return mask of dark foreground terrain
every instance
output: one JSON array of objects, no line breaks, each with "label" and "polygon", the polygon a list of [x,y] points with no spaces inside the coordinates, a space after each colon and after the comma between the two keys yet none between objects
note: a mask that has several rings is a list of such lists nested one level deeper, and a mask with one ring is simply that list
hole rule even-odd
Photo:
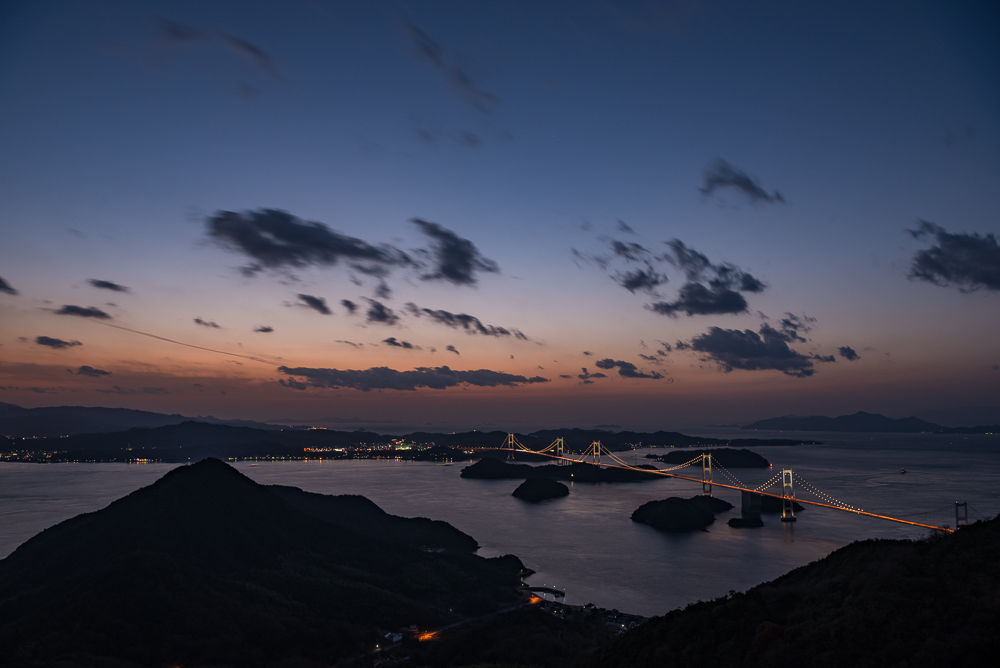
[{"label": "dark foreground terrain", "polygon": [[607,645],[582,662],[583,668],[641,668],[665,666],[895,666],[920,667],[997,665],[1000,636],[1000,517],[924,541],[871,540],[850,544],[823,559],[745,592],[708,602],[700,602],[654,619]]},{"label": "dark foreground terrain", "polygon": [[[470,553],[476,541],[444,523],[391,516],[361,497],[328,497],[291,488],[260,486],[220,461],[211,459],[181,467],[100,511],[78,516],[38,534],[0,563],[0,666],[110,666],[118,668],[182,666],[302,667],[396,665],[445,667],[600,668],[671,666],[995,666],[1000,646],[1000,518],[918,542],[877,540],[854,543],[821,560],[743,593],[695,604],[643,623],[611,611],[544,604],[517,587],[524,567],[515,556],[485,559]],[[667,581],[685,574],[663,573]]]},{"label": "dark foreground terrain", "polygon": [[[268,666],[287,659],[298,665],[328,665],[373,650],[386,632],[413,625],[424,630],[522,603],[524,596],[517,590],[523,566],[516,557],[485,559],[469,553],[472,539],[441,523],[415,522],[375,512],[366,535],[320,518],[339,503],[285,488],[276,490],[293,504],[220,461],[209,459],[171,471],[158,481],[115,502],[104,509],[67,520],[33,537],[0,563],[0,663],[7,665],[188,665]],[[461,551],[429,552],[413,546],[422,531],[428,543],[456,545]],[[350,514],[340,497],[340,513]]]}]

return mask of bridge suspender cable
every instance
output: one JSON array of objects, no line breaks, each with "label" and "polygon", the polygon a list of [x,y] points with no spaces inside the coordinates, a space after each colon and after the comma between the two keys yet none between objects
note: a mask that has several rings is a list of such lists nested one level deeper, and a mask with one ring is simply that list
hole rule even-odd
[{"label": "bridge suspender cable", "polygon": [[[699,479],[668,472],[704,461],[704,455],[700,455],[689,462],[669,469],[648,469],[631,466],[603,447],[599,441],[593,442],[578,460],[561,455],[553,455],[548,452],[558,445],[558,450],[562,449],[562,438],[558,439],[544,449],[537,451],[531,450],[517,441],[513,434],[508,434],[502,448],[510,450],[509,458],[513,458],[513,451],[518,450],[528,453],[541,455],[569,463],[578,463],[644,472],[703,484],[703,493],[709,493],[712,485],[741,492],[745,491],[782,500],[783,504],[792,500],[804,504],[822,507],[879,519],[951,533],[954,529],[926,524],[869,512],[849,506],[808,500],[761,491],[761,488],[769,487],[771,481],[755,489],[735,485],[712,481],[709,473],[711,464],[703,465],[703,478]],[[601,464],[600,459],[602,450],[615,464]],[[783,479],[785,473],[792,474],[789,469],[776,478]],[[585,461],[587,456],[592,456],[595,461]],[[829,496],[819,492],[823,496],[832,500]],[[806,483],[807,488],[816,489]]]}]

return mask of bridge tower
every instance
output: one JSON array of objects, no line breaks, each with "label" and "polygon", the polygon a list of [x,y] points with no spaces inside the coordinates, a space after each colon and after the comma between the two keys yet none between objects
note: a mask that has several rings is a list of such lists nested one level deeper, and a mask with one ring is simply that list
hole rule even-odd
[{"label": "bridge tower", "polygon": [[567,465],[570,463],[563,459],[565,455],[564,452],[565,449],[564,444],[564,437],[559,437],[555,439],[555,450],[556,456],[561,458],[556,461],[557,465]]},{"label": "bridge tower", "polygon": [[507,459],[514,459],[514,453],[516,449],[516,440],[513,433],[508,433],[501,447],[502,450],[507,450]]},{"label": "bridge tower", "polygon": [[793,478],[793,470],[789,469],[783,469],[781,473],[782,479],[782,509],[781,522],[795,522],[793,506],[794,501]]},{"label": "bridge tower", "polygon": [[602,445],[600,441],[596,441],[593,443],[594,451],[594,463],[599,465],[601,460],[601,453]]},{"label": "bridge tower", "polygon": [[702,454],[703,478],[703,496],[712,496],[712,458],[711,454]]},{"label": "bridge tower", "polygon": [[968,506],[967,502],[955,502],[955,519],[956,517],[955,525],[956,529],[961,526],[968,526]]}]

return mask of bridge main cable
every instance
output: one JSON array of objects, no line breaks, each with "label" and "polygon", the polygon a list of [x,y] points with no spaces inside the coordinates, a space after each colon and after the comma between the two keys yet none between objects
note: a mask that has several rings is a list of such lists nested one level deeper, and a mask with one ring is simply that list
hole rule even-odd
[{"label": "bridge main cable", "polygon": [[[546,447],[543,451],[530,450],[515,440],[521,451],[570,462],[628,470],[645,472],[699,483],[704,483],[702,479],[671,473],[658,469],[648,469],[616,464],[601,464],[549,454]],[[864,516],[925,528],[952,533],[954,529],[926,524],[869,512],[858,509],[846,508],[832,504],[795,498],[796,502],[809,505],[823,507]],[[714,486],[740,491],[745,491],[784,500],[782,495],[770,493],[744,487],[717,482],[713,482]],[[620,459],[611,455],[615,459]]]}]

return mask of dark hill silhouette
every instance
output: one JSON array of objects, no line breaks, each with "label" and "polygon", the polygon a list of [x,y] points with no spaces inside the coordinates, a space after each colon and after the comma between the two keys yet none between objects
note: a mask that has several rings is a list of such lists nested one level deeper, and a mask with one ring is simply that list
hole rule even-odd
[{"label": "dark hill silhouette", "polygon": [[273,485],[267,487],[297,509],[309,515],[347,528],[367,536],[399,542],[418,547],[439,548],[468,552],[476,551],[480,547],[474,538],[460,531],[446,522],[421,517],[415,518],[406,518],[389,514],[365,497],[357,495],[343,495],[333,496],[306,492],[296,487]]},{"label": "dark hill silhouette", "polygon": [[374,647],[380,637],[378,631],[407,625],[436,626],[457,618],[445,610],[478,613],[518,601],[515,589],[522,566],[515,557],[486,560],[472,555],[451,553],[431,554],[406,545],[370,538],[306,514],[218,460],[208,459],[173,471],[102,510],[74,517],[36,535],[0,563],[0,645],[6,658],[28,664],[62,661],[110,665],[112,657],[145,665],[265,665],[279,658],[300,658],[327,664]]},{"label": "dark hill silhouette", "polygon": [[729,666],[763,667],[784,666],[994,666],[1000,649],[1000,606],[996,597],[1000,587],[1000,517],[962,529],[954,534],[923,541],[871,540],[853,543],[820,560],[742,593],[692,605],[653,619],[601,649],[581,664],[582,668],[627,668]]},{"label": "dark hill silhouette", "polygon": [[882,415],[858,412],[854,414],[832,418],[821,416],[797,417],[792,416],[773,418],[759,421],[743,427],[743,429],[790,431],[809,431],[907,433],[934,432],[944,430],[944,427],[912,417],[900,419],[893,419]]},{"label": "dark hill silhouette", "polygon": [[536,477],[530,477],[515,489],[512,495],[516,497],[532,503],[538,503],[542,501],[566,496],[570,493],[567,486],[552,479]]}]

